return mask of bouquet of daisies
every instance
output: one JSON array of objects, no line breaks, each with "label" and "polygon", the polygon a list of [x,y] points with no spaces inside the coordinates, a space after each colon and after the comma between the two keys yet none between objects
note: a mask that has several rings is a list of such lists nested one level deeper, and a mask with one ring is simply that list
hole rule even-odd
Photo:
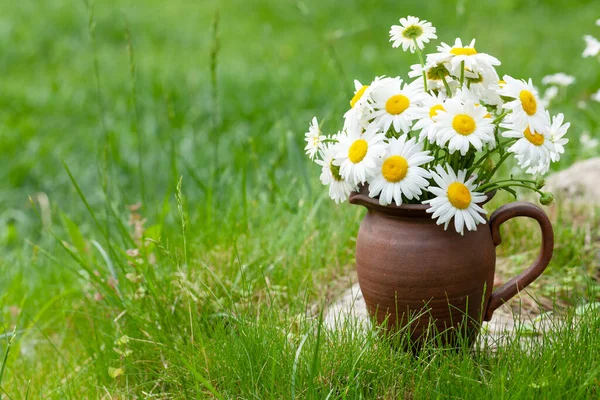
[{"label": "bouquet of daisies", "polygon": [[[418,55],[420,63],[411,66],[408,82],[399,77],[377,77],[367,86],[355,80],[355,92],[350,102],[350,109],[345,113],[343,129],[336,134],[328,136],[322,134],[317,119],[313,118],[306,136],[306,151],[309,157],[322,167],[321,182],[329,187],[329,196],[338,203],[345,201],[352,192],[365,185],[371,198],[377,198],[381,205],[412,203],[429,204],[428,212],[446,229],[453,218],[456,232],[463,234],[464,230],[476,230],[477,224],[486,222],[482,216],[486,212],[477,204],[485,200],[485,193],[495,190],[505,190],[515,195],[515,187],[527,188],[539,193],[541,204],[549,204],[554,197],[542,191],[543,179],[535,177],[548,172],[550,163],[558,161],[568,140],[564,137],[569,127],[561,113],[551,118],[531,81],[519,80],[506,75],[501,80],[496,70],[501,61],[490,55],[477,52],[474,39],[467,45],[457,38],[452,46],[442,42],[436,52],[423,56],[422,51],[426,43],[436,38],[436,28],[429,22],[408,15],[390,29],[391,45]],[[494,180],[494,175],[502,164],[512,155],[525,173],[535,175],[531,178]]]}]

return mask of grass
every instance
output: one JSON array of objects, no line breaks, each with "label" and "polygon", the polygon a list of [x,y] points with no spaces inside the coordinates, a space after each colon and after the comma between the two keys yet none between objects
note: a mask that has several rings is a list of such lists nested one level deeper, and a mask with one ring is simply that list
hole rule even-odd
[{"label": "grass", "polygon": [[[1,154],[0,241],[1,392],[4,398],[323,398],[542,397],[597,398],[600,368],[593,357],[600,349],[598,312],[575,314],[573,305],[598,301],[596,256],[599,218],[596,211],[559,206],[551,210],[556,227],[556,255],[546,275],[532,290],[561,302],[566,322],[524,351],[517,340],[495,352],[426,350],[416,359],[394,349],[372,332],[362,336],[351,326],[334,333],[321,329],[318,316],[326,299],[348,284],[352,268],[355,236],[364,210],[331,204],[318,181],[318,170],[303,157],[303,134],[312,115],[323,117],[326,131],[337,131],[356,77],[364,82],[376,75],[404,74],[415,60],[389,47],[386,30],[402,15],[415,14],[434,22],[442,41],[477,36],[478,48],[503,60],[502,72],[535,79],[562,70],[578,77],[555,105],[572,123],[570,145],[557,170],[595,153],[579,145],[578,134],[598,131],[600,106],[577,107],[600,86],[596,61],[581,59],[584,33],[599,36],[594,23],[594,4],[587,2],[414,2],[233,1],[171,2],[124,0],[93,3],[43,0],[0,4],[0,150]],[[539,241],[533,225],[515,220],[504,227],[501,254],[515,270],[532,261]],[[489,209],[511,199],[498,197]]]}]

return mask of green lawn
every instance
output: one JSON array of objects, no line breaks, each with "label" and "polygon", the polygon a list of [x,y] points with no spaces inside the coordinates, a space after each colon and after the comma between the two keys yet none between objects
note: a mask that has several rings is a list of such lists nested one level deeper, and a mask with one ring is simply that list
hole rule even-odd
[{"label": "green lawn", "polygon": [[[576,76],[577,83],[561,94],[552,111],[562,111],[572,124],[567,152],[555,170],[596,154],[597,150],[580,145],[579,137],[584,131],[599,138],[600,103],[589,102],[589,96],[600,87],[599,60],[581,58],[586,33],[600,38],[595,1],[433,1],[201,0],[108,0],[87,5],[85,1],[41,0],[0,3],[0,160],[0,358],[0,388],[5,398],[268,398],[599,398],[600,311],[574,315],[572,305],[598,300],[598,267],[595,263],[600,217],[597,212],[554,205],[557,250],[547,275],[533,290],[564,305],[566,324],[524,350],[516,343],[495,352],[431,350],[418,359],[396,350],[372,332],[365,337],[350,327],[334,334],[321,331],[318,316],[324,302],[350,283],[356,231],[365,211],[348,205],[335,206],[318,180],[319,169],[303,155],[303,136],[313,115],[322,118],[326,133],[337,132],[353,90],[352,79],[367,81],[378,75],[405,76],[416,57],[391,48],[387,31],[401,16],[414,15],[432,21],[442,42],[476,37],[478,51],[491,53],[504,63],[499,71],[541,83],[542,76],[562,71]],[[501,252],[518,270],[532,260],[540,238],[530,225],[509,222]],[[511,198],[496,198],[490,210]]]}]

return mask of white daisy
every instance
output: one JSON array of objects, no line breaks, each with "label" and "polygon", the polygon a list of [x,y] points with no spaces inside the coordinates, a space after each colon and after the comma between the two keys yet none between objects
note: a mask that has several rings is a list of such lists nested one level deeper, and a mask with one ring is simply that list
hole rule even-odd
[{"label": "white daisy", "polygon": [[494,135],[494,125],[488,115],[487,109],[483,106],[475,105],[470,99],[463,103],[456,99],[449,99],[444,104],[444,110],[439,110],[437,115],[434,119],[438,122],[438,133],[437,135],[438,145],[443,146],[447,144],[450,154],[458,150],[464,157],[472,145],[478,151],[482,150],[484,144],[489,144],[495,140]]},{"label": "white daisy", "polygon": [[406,18],[401,18],[399,21],[401,25],[400,26],[396,25],[392,26],[389,33],[393,48],[397,48],[401,45],[404,51],[410,49],[411,53],[415,53],[416,45],[421,51],[424,47],[424,44],[429,42],[432,39],[437,39],[435,26],[434,28],[431,23],[424,20],[420,21],[417,17],[409,16]]},{"label": "white daisy", "polygon": [[591,137],[588,131],[584,131],[581,135],[579,139],[581,146],[585,148],[586,149],[595,149],[600,144],[600,140]]},{"label": "white daisy", "polygon": [[600,53],[600,41],[599,41],[595,38],[589,35],[584,35],[584,39],[586,43],[586,47],[582,54],[584,58],[590,57],[594,57]]},{"label": "white daisy", "polygon": [[321,148],[326,137],[322,135],[316,117],[313,118],[309,127],[309,131],[305,133],[305,140],[307,143],[304,149],[312,161],[320,148]]},{"label": "white daisy", "polygon": [[540,100],[544,107],[549,107],[550,103],[558,96],[559,90],[557,86],[549,86],[544,92],[543,96]]},{"label": "white daisy", "polygon": [[320,158],[315,161],[318,164],[322,166],[322,171],[320,177],[321,183],[324,185],[329,185],[329,196],[337,203],[345,202],[351,192],[357,189],[356,186],[343,179],[340,173],[340,167],[333,164],[335,148],[336,144],[330,143],[325,145],[319,150]]},{"label": "white daisy", "polygon": [[527,83],[523,80],[517,80],[507,75],[502,78],[507,83],[503,84],[498,92],[501,96],[516,99],[503,105],[503,108],[513,111],[509,118],[519,124],[523,124],[528,125],[531,131],[542,131],[547,125],[547,118],[545,110],[539,99],[538,94],[532,83],[531,78]]},{"label": "white daisy", "polygon": [[365,183],[376,171],[378,161],[385,149],[384,135],[374,132],[365,132],[362,136],[359,130],[351,130],[338,135],[339,145],[335,148],[333,165],[340,167],[340,175],[347,181],[354,185]]},{"label": "white daisy", "polygon": [[526,172],[532,174],[544,174],[548,170],[551,159],[551,154],[556,151],[554,144],[549,137],[550,123],[548,114],[544,112],[545,118],[545,122],[541,130],[535,131],[531,131],[529,126],[521,122],[510,121],[500,125],[507,130],[501,133],[504,138],[514,138],[518,139],[507,151],[511,153],[514,153],[520,167],[527,168]]},{"label": "white daisy", "polygon": [[445,110],[443,104],[446,98],[445,94],[441,93],[435,95],[427,94],[422,101],[422,106],[417,108],[414,112],[415,117],[417,120],[412,129],[415,131],[421,130],[419,137],[420,141],[427,139],[432,143],[436,142],[438,129],[437,128],[438,123],[434,118],[440,110]]},{"label": "white daisy", "polygon": [[371,130],[381,130],[385,133],[393,126],[395,131],[407,133],[410,131],[414,115],[414,111],[418,106],[418,102],[425,96],[421,88],[416,84],[404,84],[401,78],[398,77],[394,78],[384,78],[370,94],[373,110],[368,118],[373,120],[370,126]]},{"label": "white daisy", "polygon": [[552,123],[549,130],[549,140],[553,143],[554,147],[554,151],[550,153],[550,157],[553,162],[557,162],[560,158],[560,155],[564,153],[564,145],[568,144],[568,139],[563,137],[567,132],[570,126],[570,123],[563,124],[564,120],[564,115],[560,113],[552,118]]},{"label": "white daisy", "polygon": [[470,92],[480,101],[488,105],[499,106],[501,107],[503,103],[501,97],[497,92],[499,88],[499,78],[495,70],[492,69],[488,71],[480,72],[465,71],[465,77]]},{"label": "white daisy", "polygon": [[475,73],[489,73],[493,70],[495,71],[494,67],[501,64],[497,58],[484,53],[478,53],[475,48],[475,39],[472,40],[469,45],[463,46],[461,39],[457,38],[453,46],[443,43],[437,47],[438,53],[427,54],[427,64],[434,63],[432,64],[448,63],[451,74],[455,76],[460,76],[461,66],[464,61],[464,68]]},{"label": "white daisy", "polygon": [[547,85],[553,85],[562,86],[566,87],[575,83],[575,77],[564,73],[560,72],[555,74],[544,76],[542,79],[542,84]]},{"label": "white daisy", "polygon": [[369,182],[369,196],[373,198],[379,195],[379,204],[388,205],[393,201],[400,207],[403,195],[407,200],[418,199],[422,192],[428,185],[431,177],[430,173],[420,166],[433,160],[428,151],[422,151],[422,146],[413,138],[407,141],[407,135],[402,135],[398,139],[394,138],[390,140],[385,153],[379,164],[379,169],[377,173]]},{"label": "white daisy", "polygon": [[589,97],[591,98],[591,99],[597,102],[600,102],[600,89]]},{"label": "white daisy", "polygon": [[476,203],[484,202],[487,197],[483,194],[475,191],[475,186],[473,182],[477,179],[477,175],[473,175],[465,182],[466,170],[460,170],[457,175],[448,164],[446,166],[447,172],[441,165],[436,165],[436,171],[431,171],[431,175],[438,186],[429,186],[428,190],[437,197],[436,198],[422,202],[431,206],[426,211],[433,214],[431,218],[436,219],[437,225],[444,224],[444,229],[446,230],[452,218],[454,218],[455,231],[463,235],[465,225],[469,231],[475,230],[478,223],[486,224],[485,220],[481,215],[487,212]]}]

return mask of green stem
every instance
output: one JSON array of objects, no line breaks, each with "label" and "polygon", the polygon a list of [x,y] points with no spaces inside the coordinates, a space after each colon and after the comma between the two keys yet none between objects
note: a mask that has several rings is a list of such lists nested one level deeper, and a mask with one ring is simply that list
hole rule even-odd
[{"label": "green stem", "polygon": [[461,67],[460,80],[460,84],[461,88],[463,87],[464,83],[464,79],[465,75],[464,71],[465,65],[464,61],[465,60],[461,61]]},{"label": "green stem", "polygon": [[536,192],[540,194],[540,195],[544,195],[544,192],[534,187],[525,184],[519,183],[513,183],[501,184],[499,185],[495,183],[490,183],[492,184],[485,184],[477,188],[477,190],[482,192],[484,193],[497,189],[512,187],[522,187]]},{"label": "green stem", "polygon": [[445,76],[442,75],[441,77],[447,92],[448,97],[452,97],[452,92],[449,86],[445,77]]},{"label": "green stem", "polygon": [[426,72],[424,71],[424,67],[425,65],[421,50],[420,50],[416,41],[416,39],[413,39],[413,40],[415,47],[422,69],[422,74],[424,85],[424,91],[427,92],[428,90]]},{"label": "green stem", "polygon": [[512,154],[507,152],[502,156],[496,165],[493,169],[489,174],[486,174],[484,179],[481,180],[486,181],[490,180],[500,167],[505,160]]},{"label": "green stem", "polygon": [[502,120],[509,112],[510,111],[506,110],[496,118],[496,119],[491,123],[496,124]]},{"label": "green stem", "polygon": [[[534,180],[520,179],[503,179],[505,180],[500,180],[493,182],[493,184],[504,183],[502,184],[509,182],[515,182],[522,183],[526,182],[527,183],[531,183],[535,184],[538,183]],[[492,183],[488,183],[491,184],[492,184]],[[487,183],[486,185],[488,185]]]}]

